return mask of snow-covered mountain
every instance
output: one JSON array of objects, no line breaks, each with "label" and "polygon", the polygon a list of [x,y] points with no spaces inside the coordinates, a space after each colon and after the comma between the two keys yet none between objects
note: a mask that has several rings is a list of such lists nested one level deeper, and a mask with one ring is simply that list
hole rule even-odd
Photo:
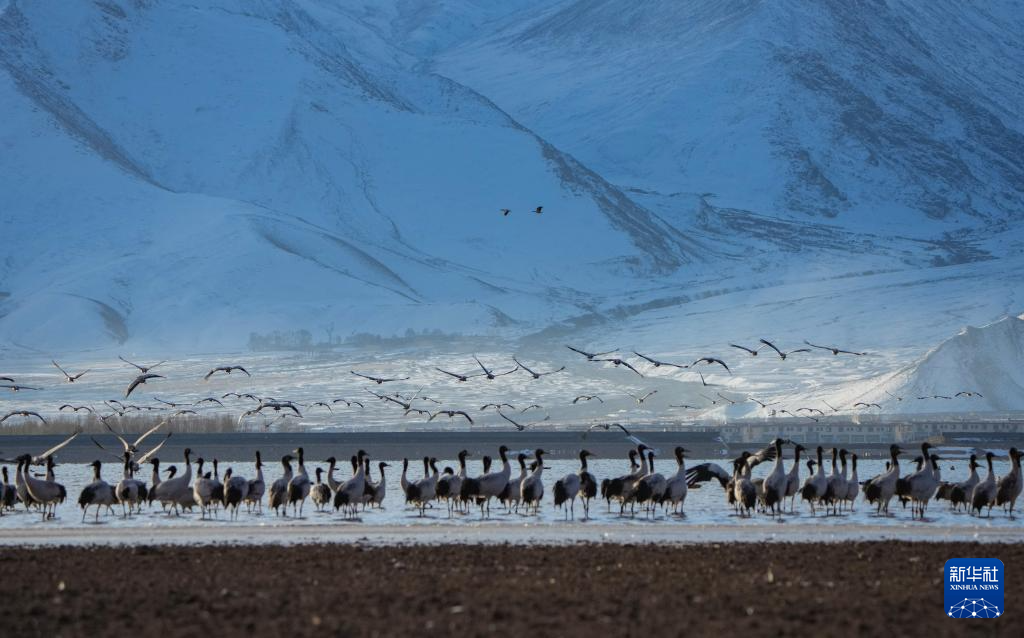
[{"label": "snow-covered mountain", "polygon": [[517,339],[538,354],[564,338],[683,356],[721,353],[730,342],[769,336],[798,345],[805,338],[835,340],[873,355],[858,361],[816,358],[779,385],[769,360],[746,361],[722,387],[801,397],[860,382],[899,371],[966,324],[982,325],[1021,311],[1024,250],[1024,7],[1023,3],[885,2],[538,0],[247,0],[44,2],[0,0],[0,291],[0,352],[10,355],[121,347],[137,350],[242,350],[251,332],[280,330],[395,335],[413,329]]}]

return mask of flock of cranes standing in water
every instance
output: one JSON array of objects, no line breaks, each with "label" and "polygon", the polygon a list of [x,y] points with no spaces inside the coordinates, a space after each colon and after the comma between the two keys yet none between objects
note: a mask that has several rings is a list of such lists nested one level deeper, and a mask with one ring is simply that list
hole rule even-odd
[{"label": "flock of cranes standing in water", "polygon": [[[991,516],[992,507],[1001,507],[1011,517],[1022,488],[1021,451],[1010,448],[1010,470],[998,479],[993,472],[993,453],[986,454],[987,474],[982,480],[977,457],[970,456],[968,478],[959,482],[943,481],[937,456],[926,441],[913,471],[901,474],[901,448],[892,444],[886,471],[861,482],[857,472],[857,455],[836,447],[831,449],[831,473],[825,471],[824,449],[820,445],[806,462],[808,475],[801,481],[801,454],[806,448],[780,437],[763,450],[744,452],[725,467],[712,462],[686,467],[686,449],[675,447],[676,472],[666,475],[655,469],[655,451],[642,443],[629,450],[627,473],[598,480],[588,467],[589,450],[579,451],[579,470],[558,478],[551,487],[552,504],[563,509],[566,518],[574,518],[577,499],[589,520],[593,500],[605,500],[609,512],[617,505],[619,516],[656,516],[660,507],[667,514],[682,515],[688,491],[716,481],[722,486],[726,502],[739,517],[750,517],[758,511],[774,517],[795,513],[797,499],[806,503],[811,514],[837,515],[854,508],[860,496],[880,515],[889,517],[893,498],[910,505],[912,518],[923,518],[932,499],[947,500],[951,509],[967,509],[971,514]],[[382,506],[387,492],[386,462],[377,463],[378,478],[375,482],[369,455],[362,449],[350,458],[351,474],[340,481],[336,476],[338,459],[330,457],[310,475],[302,447],[281,458],[282,475],[267,486],[261,452],[255,454],[255,476],[251,479],[238,475],[229,466],[222,475],[216,458],[207,472],[207,461],[185,448],[182,472],[175,465],[162,470],[160,459],[125,445],[122,477],[115,485],[103,480],[101,461],[92,462],[93,481],[83,488],[77,500],[84,522],[91,507],[98,522],[101,510],[128,518],[158,504],[170,516],[197,509],[204,520],[223,509],[233,521],[243,504],[248,512],[262,514],[264,504],[278,516],[302,516],[308,499],[318,512],[332,509],[352,520],[362,511]],[[492,502],[523,515],[538,514],[545,496],[544,449],[518,453],[513,460],[508,446],[498,448],[499,469],[494,469],[491,457],[483,457],[483,473],[472,476],[467,465],[468,450],[458,452],[458,468],[438,469],[436,458],[424,458],[422,477],[410,477],[409,460],[404,458],[399,486],[406,504],[425,516],[427,508],[444,507],[449,518],[457,514],[468,515],[478,507],[480,517],[490,517]],[[0,497],[0,515],[22,504],[26,511],[36,508],[45,520],[55,518],[56,507],[67,500],[66,488],[56,480],[54,456],[49,450],[41,458],[47,473],[40,479],[30,469],[40,457],[19,455],[13,484],[4,466]],[[753,479],[752,470],[763,462],[772,464],[768,475]],[[152,466],[150,484],[136,477],[142,470],[139,460]],[[793,444],[793,458],[788,468],[784,462],[784,446]]]}]

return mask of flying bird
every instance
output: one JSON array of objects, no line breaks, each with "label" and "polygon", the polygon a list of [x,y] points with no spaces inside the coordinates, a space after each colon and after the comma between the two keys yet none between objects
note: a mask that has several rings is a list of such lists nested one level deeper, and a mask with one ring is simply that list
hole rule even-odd
[{"label": "flying bird", "polygon": [[653,390],[648,392],[642,396],[638,396],[627,392],[627,395],[634,399],[638,406],[643,404],[648,398],[652,396],[658,392],[658,390]]},{"label": "flying bird", "polygon": [[63,411],[67,408],[71,409],[74,412],[84,411],[94,413],[94,409],[89,406],[74,406],[70,404],[65,404],[59,407],[59,411]]},{"label": "flying bird", "polygon": [[773,350],[779,355],[782,360],[786,360],[789,355],[797,353],[806,352],[810,352],[808,348],[796,349],[786,352],[781,351],[772,343],[765,339],[760,339],[761,343],[769,347]]},{"label": "flying bird", "polygon": [[193,404],[197,406],[203,403],[215,403],[223,408],[223,403],[219,400],[213,397],[208,397],[198,400]]},{"label": "flying bird", "polygon": [[671,404],[667,407],[671,408],[690,409],[700,409],[700,407],[687,404]]},{"label": "flying bird", "polygon": [[540,421],[529,423],[524,425],[516,421],[503,413],[499,410],[498,412],[501,417],[508,422],[515,426],[518,431],[523,431],[540,423],[550,419],[549,415]]},{"label": "flying bird", "polygon": [[748,397],[748,400],[756,403],[762,408],[766,408],[772,405],[777,405],[779,402],[766,403],[752,397]]},{"label": "flying bird", "polygon": [[546,372],[537,372],[527,367],[516,359],[517,358],[513,357],[513,361],[517,364],[518,367],[522,369],[528,373],[536,380],[543,376],[556,373],[565,370],[565,366],[560,367],[559,369]]},{"label": "flying bird", "polygon": [[333,410],[330,404],[322,401],[318,401],[313,403],[308,407],[322,407],[327,408],[329,412],[333,413]]},{"label": "flying bird", "polygon": [[857,352],[845,350],[836,347],[817,345],[805,340],[804,341],[805,344],[814,348],[831,351],[833,355],[846,354],[861,356],[867,354],[864,352]]},{"label": "flying bird", "polygon": [[125,394],[125,398],[129,397],[134,390],[140,385],[144,384],[151,379],[160,378],[165,378],[164,376],[153,373],[145,373],[137,376],[128,387]]},{"label": "flying bird", "polygon": [[595,395],[580,395],[575,397],[572,403],[575,404],[582,400],[585,401],[597,400],[601,403],[604,403],[603,399],[599,396]]},{"label": "flying bird", "polygon": [[480,410],[483,411],[494,406],[499,412],[502,407],[507,407],[511,409],[517,409],[512,404],[506,403],[489,403],[481,406]]},{"label": "flying bird", "polygon": [[953,397],[942,395],[932,395],[930,396],[918,396],[917,399],[921,400],[934,399],[938,399],[951,400]]},{"label": "flying bird", "polygon": [[434,413],[429,417],[428,421],[432,421],[440,415],[446,415],[450,419],[459,416],[464,417],[472,425],[474,422],[470,415],[464,411],[458,410],[441,410]]},{"label": "flying bird", "polygon": [[584,434],[584,438],[586,438],[586,434],[595,429],[603,429],[610,432],[611,427],[615,427],[621,430],[625,434],[626,438],[636,445],[648,447],[645,443],[635,436],[632,433],[619,423],[614,423],[610,424],[606,423],[599,423],[591,426]]},{"label": "flying bird", "polygon": [[645,376],[630,364],[622,359],[618,358],[595,358],[590,360],[593,362],[608,362],[613,363],[615,367],[624,366],[638,375],[641,377]]},{"label": "flying bird", "polygon": [[515,368],[506,372],[496,373],[489,369],[474,355],[472,356],[482,370],[484,375],[488,380],[493,380],[497,377],[507,375],[513,373],[518,370],[518,366]]},{"label": "flying bird", "polygon": [[903,397],[898,396],[886,390],[883,391],[890,397],[896,400],[897,401],[903,401]]},{"label": "flying bird", "polygon": [[361,408],[365,407],[361,402],[353,400],[354,401],[350,401],[342,398],[332,400],[332,404],[345,403],[347,408],[353,405],[357,405]]},{"label": "flying bird", "polygon": [[10,385],[0,385],[0,389],[6,389],[11,391],[16,392],[24,390],[41,390],[41,388],[24,386],[14,384]]},{"label": "flying bird", "polygon": [[841,410],[831,405],[827,402],[823,400],[822,399],[822,403],[829,407],[833,412],[837,413]]},{"label": "flying bird", "polygon": [[[712,357],[702,357],[691,364],[690,368],[702,363],[711,364],[717,364],[721,366],[728,372],[731,374],[731,371],[725,362],[720,359]],[[702,381],[703,383],[703,377],[701,374]]]},{"label": "flying bird", "polygon": [[148,373],[152,369],[167,362],[163,361],[149,366],[145,366],[134,363],[130,361],[119,355],[118,358],[122,361],[136,368],[143,374]]},{"label": "flying bird", "polygon": [[15,379],[13,377],[5,376],[0,376],[0,381],[3,381],[11,384],[15,383]]},{"label": "flying bird", "polygon": [[869,408],[873,407],[875,408],[882,409],[881,405],[877,403],[858,402],[853,404],[853,408],[862,407]]},{"label": "flying bird", "polygon": [[464,382],[471,378],[482,376],[482,374],[461,374],[447,371],[437,367],[434,369],[447,375],[456,378],[460,382]]},{"label": "flying bird", "polygon": [[237,365],[227,365],[225,366],[219,366],[212,369],[204,376],[204,380],[208,380],[213,375],[218,372],[223,372],[229,375],[236,370],[244,373],[247,377],[251,377],[251,375],[243,366]]},{"label": "flying bird", "polygon": [[635,351],[633,351],[633,354],[647,361],[653,365],[653,367],[658,368],[662,366],[679,368],[680,369],[686,369],[690,366],[672,363],[668,362],[660,361]]},{"label": "flying bird", "polygon": [[608,352],[590,353],[572,346],[566,345],[567,348],[585,357],[589,360],[593,360],[594,358],[614,353],[617,350],[606,351]]},{"label": "flying bird", "polygon": [[744,351],[748,353],[753,356],[757,356],[761,348],[753,349],[740,345],[729,343],[730,347],[736,348]]},{"label": "flying bird", "polygon": [[271,409],[276,412],[280,412],[283,410],[291,410],[297,417],[302,417],[301,413],[293,403],[289,401],[264,401],[256,410],[260,412],[265,409]]},{"label": "flying bird", "polygon": [[727,397],[723,395],[719,392],[716,392],[716,395],[731,405],[736,405],[738,402]]},{"label": "flying bird", "polygon": [[511,210],[506,208],[503,208],[498,211],[502,213],[502,215],[507,217],[510,214]]},{"label": "flying bird", "polygon": [[524,413],[532,409],[543,409],[541,408],[543,407],[538,404],[532,404],[520,410],[519,411],[520,414]]},{"label": "flying bird", "polygon": [[153,400],[168,406],[172,408],[179,408],[179,407],[191,405],[187,403],[177,403],[164,400],[158,398],[154,395]]},{"label": "flying bird", "polygon": [[796,408],[795,412],[799,413],[803,411],[810,413],[816,413],[821,416],[824,416],[824,412],[820,409],[807,407]]},{"label": "flying bird", "polygon": [[9,412],[0,419],[0,423],[4,422],[8,419],[15,416],[33,417],[37,418],[45,424],[49,423],[46,420],[46,419],[36,412],[27,410],[16,410]]},{"label": "flying bird", "polygon": [[542,212],[543,206],[538,206],[534,209],[533,213],[534,212],[537,214],[542,214]]},{"label": "flying bird", "polygon": [[784,409],[779,410],[779,414],[786,414],[793,417],[798,418],[806,418],[811,420],[817,423],[820,419],[806,415],[796,414]]},{"label": "flying bird", "polygon": [[64,375],[69,383],[73,383],[90,371],[89,369],[74,375],[72,375],[65,371],[55,360],[51,360],[52,364]]},{"label": "flying bird", "polygon": [[958,397],[975,397],[984,398],[980,392],[972,391],[960,391],[953,396]]},{"label": "flying bird", "polygon": [[350,371],[353,375],[367,379],[374,382],[379,385],[388,382],[400,381],[404,381],[409,379],[409,377],[401,378],[387,378],[377,377],[360,373],[354,371]]}]

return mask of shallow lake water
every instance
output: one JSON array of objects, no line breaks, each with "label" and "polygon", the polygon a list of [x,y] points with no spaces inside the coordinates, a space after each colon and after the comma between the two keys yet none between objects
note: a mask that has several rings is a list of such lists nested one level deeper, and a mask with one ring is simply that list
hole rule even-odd
[{"label": "shallow lake water", "polygon": [[[590,539],[591,532],[626,533],[632,539],[657,538],[697,530],[714,530],[719,534],[743,533],[743,527],[760,530],[778,540],[801,540],[835,532],[867,539],[893,529],[902,538],[931,538],[953,529],[959,536],[970,538],[972,531],[1002,540],[1014,540],[1024,528],[1019,518],[1010,519],[1002,509],[994,508],[991,517],[976,517],[951,511],[946,501],[932,501],[924,521],[912,520],[910,511],[893,499],[890,516],[877,516],[872,508],[859,497],[853,511],[834,516],[812,515],[808,505],[796,499],[796,513],[787,513],[775,522],[769,515],[757,514],[749,518],[737,516],[725,500],[723,489],[715,481],[688,492],[682,517],[659,510],[652,516],[638,510],[635,516],[620,516],[617,504],[610,509],[600,500],[591,503],[590,519],[585,521],[582,505],[576,502],[575,520],[567,521],[563,512],[552,505],[553,483],[560,477],[579,468],[577,461],[559,460],[546,462],[544,474],[545,495],[538,515],[508,512],[500,503],[492,502],[490,519],[482,518],[479,508],[450,516],[444,503],[435,503],[422,517],[417,510],[405,504],[400,485],[401,461],[392,461],[386,470],[387,492],[382,508],[368,508],[355,519],[347,519],[332,509],[319,513],[307,499],[302,516],[277,516],[265,506],[262,514],[245,512],[244,506],[235,522],[223,510],[203,521],[198,510],[178,516],[165,514],[157,503],[126,519],[115,506],[115,514],[101,513],[97,525],[92,508],[84,523],[77,501],[82,488],[91,481],[91,467],[81,464],[60,464],[56,479],[67,487],[68,501],[57,507],[55,519],[43,521],[40,514],[19,508],[0,517],[0,542],[5,536],[29,543],[37,532],[41,537],[55,533],[68,542],[74,542],[77,529],[83,538],[98,539],[97,532],[131,542],[133,531],[171,534],[177,542],[244,541],[247,533],[258,526],[263,537],[288,542],[290,534],[301,534],[306,540],[316,540],[320,532],[331,536],[337,529],[356,530],[362,527],[400,538],[404,530],[418,536],[433,526],[447,534],[472,531],[474,538],[500,540],[509,528],[546,529],[561,540]],[[598,480],[624,474],[627,465],[623,460],[597,459],[589,467]],[[943,479],[962,480],[966,477],[966,461],[942,462]],[[861,481],[884,468],[883,461],[872,460],[858,464]],[[254,477],[254,463],[222,464],[221,471],[231,467],[236,475]],[[265,463],[267,487],[282,474],[281,463]],[[123,472],[112,464],[104,466],[103,478],[113,485]],[[675,463],[661,462],[655,469],[669,477],[676,470]],[[409,464],[412,481],[422,477],[422,463]],[[1005,461],[996,463],[997,476],[1007,472],[1010,465]],[[468,464],[471,477],[482,471],[479,461]],[[771,466],[756,467],[755,477],[766,475]],[[327,465],[307,461],[307,469],[312,476],[316,467]],[[456,461],[439,461],[439,467],[457,467]],[[351,470],[347,469],[336,474],[340,480]],[[148,482],[150,471],[140,476]],[[703,461],[693,460],[686,464],[692,466]],[[379,480],[374,460],[374,479]]]}]

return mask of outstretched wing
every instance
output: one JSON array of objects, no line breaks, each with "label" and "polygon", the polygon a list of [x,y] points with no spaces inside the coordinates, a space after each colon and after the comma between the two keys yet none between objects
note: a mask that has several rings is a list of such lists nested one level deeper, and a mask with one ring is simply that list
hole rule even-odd
[{"label": "outstretched wing", "polygon": [[724,490],[731,479],[731,474],[717,464],[713,463],[705,463],[688,468],[685,475],[688,487],[693,487],[697,484],[713,480],[717,480]]}]

